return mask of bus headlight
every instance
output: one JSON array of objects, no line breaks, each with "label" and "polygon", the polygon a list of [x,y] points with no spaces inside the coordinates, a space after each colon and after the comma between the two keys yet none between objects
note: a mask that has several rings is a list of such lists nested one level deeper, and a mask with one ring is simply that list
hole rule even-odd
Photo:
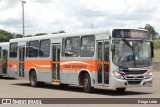
[{"label": "bus headlight", "polygon": [[117,71],[113,71],[114,76],[118,79],[124,79],[122,75]]},{"label": "bus headlight", "polygon": [[152,77],[152,74],[150,70],[148,70],[148,71],[144,73],[144,79],[148,79]]}]

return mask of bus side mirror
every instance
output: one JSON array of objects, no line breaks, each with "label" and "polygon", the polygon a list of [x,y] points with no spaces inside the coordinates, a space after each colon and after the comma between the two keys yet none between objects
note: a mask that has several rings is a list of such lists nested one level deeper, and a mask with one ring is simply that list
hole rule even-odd
[{"label": "bus side mirror", "polygon": [[151,57],[154,58],[154,44],[155,43],[151,42]]},{"label": "bus side mirror", "polygon": [[111,44],[111,51],[113,52],[115,49],[115,45],[113,44]]}]

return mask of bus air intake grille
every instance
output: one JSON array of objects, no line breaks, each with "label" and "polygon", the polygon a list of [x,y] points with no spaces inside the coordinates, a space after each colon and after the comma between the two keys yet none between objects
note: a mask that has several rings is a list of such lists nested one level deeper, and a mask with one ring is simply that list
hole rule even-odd
[{"label": "bus air intake grille", "polygon": [[142,70],[138,71],[125,71],[126,74],[143,74],[147,71],[145,70]]},{"label": "bus air intake grille", "polygon": [[131,85],[138,85],[142,82],[140,81],[128,81],[128,84]]},{"label": "bus air intake grille", "polygon": [[131,75],[129,75],[127,75],[123,77],[127,80],[135,80],[139,79],[140,80],[144,79],[144,76],[134,75],[129,76]]}]

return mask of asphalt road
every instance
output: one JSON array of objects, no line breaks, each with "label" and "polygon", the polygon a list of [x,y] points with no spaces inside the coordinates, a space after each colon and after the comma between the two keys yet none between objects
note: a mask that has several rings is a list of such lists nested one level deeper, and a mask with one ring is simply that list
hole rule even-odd
[{"label": "asphalt road", "polygon": [[[42,87],[35,88],[30,86],[29,81],[25,80],[17,80],[12,78],[4,77],[0,79],[0,98],[160,98],[160,73],[156,73],[152,74],[154,75],[153,87],[149,87],[133,88],[129,88],[122,94],[117,93],[115,90],[107,89],[106,90],[100,89],[96,89],[94,93],[88,94],[89,93],[84,93],[82,88],[80,87],[71,86],[67,87],[62,87],[50,85],[46,85]],[[89,106],[88,104],[87,107]],[[62,106],[64,106],[63,104]],[[66,104],[65,106],[67,106]],[[156,104],[155,106],[157,106]],[[1,107],[1,104],[0,106]]]}]

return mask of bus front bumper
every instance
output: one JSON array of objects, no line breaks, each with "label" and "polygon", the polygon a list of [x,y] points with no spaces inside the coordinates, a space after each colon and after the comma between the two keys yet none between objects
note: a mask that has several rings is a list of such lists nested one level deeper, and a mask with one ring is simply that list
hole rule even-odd
[{"label": "bus front bumper", "polygon": [[111,77],[111,81],[112,81],[110,85],[112,89],[113,88],[120,88],[135,87],[152,87],[152,81],[153,83],[152,79],[153,81],[152,76],[150,79],[136,80],[137,79],[133,80],[130,80],[118,79],[115,77]]}]

